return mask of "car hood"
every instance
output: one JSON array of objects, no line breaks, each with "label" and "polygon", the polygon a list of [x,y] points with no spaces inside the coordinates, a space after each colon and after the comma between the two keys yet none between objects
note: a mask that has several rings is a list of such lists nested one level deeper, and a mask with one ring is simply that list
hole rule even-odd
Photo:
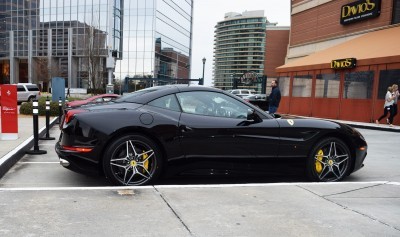
[{"label": "car hood", "polygon": [[71,106],[70,107],[83,105],[88,103],[89,102],[85,100],[82,100],[78,101],[72,101],[67,103],[67,106]]}]

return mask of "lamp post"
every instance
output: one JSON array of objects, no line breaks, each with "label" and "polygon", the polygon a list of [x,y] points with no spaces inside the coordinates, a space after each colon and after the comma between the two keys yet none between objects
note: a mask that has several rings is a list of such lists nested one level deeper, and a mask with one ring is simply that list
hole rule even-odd
[{"label": "lamp post", "polygon": [[203,64],[203,69],[202,80],[200,84],[200,85],[204,85],[204,75],[205,65],[206,59],[205,56],[202,60]]}]

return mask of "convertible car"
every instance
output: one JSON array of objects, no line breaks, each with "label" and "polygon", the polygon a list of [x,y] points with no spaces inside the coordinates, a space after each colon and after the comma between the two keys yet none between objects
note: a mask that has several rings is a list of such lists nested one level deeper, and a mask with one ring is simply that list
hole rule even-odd
[{"label": "convertible car", "polygon": [[276,119],[257,107],[233,95],[218,89],[200,86],[168,85],[149,88],[125,95],[115,101],[105,104],[76,109],[68,110],[60,126],[62,132],[55,148],[62,166],[77,172],[88,174],[93,173],[104,175],[116,185],[143,185],[154,183],[158,178],[190,171],[210,170],[228,173],[266,172],[277,164],[283,164],[285,168],[277,171],[285,171],[294,167],[300,168],[310,180],[320,182],[339,181],[362,167],[367,153],[367,144],[363,136],[355,129],[346,125],[330,121],[311,119]]}]

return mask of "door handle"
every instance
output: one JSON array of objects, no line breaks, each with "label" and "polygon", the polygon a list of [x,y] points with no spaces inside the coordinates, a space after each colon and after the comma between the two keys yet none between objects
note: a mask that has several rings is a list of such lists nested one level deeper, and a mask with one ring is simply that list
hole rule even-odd
[{"label": "door handle", "polygon": [[188,132],[193,131],[193,129],[185,125],[182,125],[180,126],[181,132]]}]

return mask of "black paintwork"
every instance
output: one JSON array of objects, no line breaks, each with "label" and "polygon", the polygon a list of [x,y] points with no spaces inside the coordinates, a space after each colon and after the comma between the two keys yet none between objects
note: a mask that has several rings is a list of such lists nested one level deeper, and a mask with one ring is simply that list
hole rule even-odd
[{"label": "black paintwork", "polygon": [[[357,149],[368,145],[358,131],[346,125],[330,121],[311,119],[274,119],[262,110],[251,104],[235,96],[214,88],[195,86],[173,86],[155,87],[135,94],[124,96],[114,102],[102,105],[85,108],[86,112],[76,114],[70,123],[62,125],[62,131],[59,141],[56,145],[56,151],[60,157],[71,162],[69,168],[75,171],[86,173],[97,173],[102,171],[101,163],[102,157],[109,143],[120,136],[133,133],[145,135],[154,141],[161,149],[165,165],[163,169],[172,175],[183,171],[212,168],[226,170],[237,170],[241,172],[274,167],[270,164],[284,163],[284,167],[280,171],[288,171],[294,163],[303,164],[313,146],[324,137],[337,137],[341,139],[347,144],[353,155],[355,161],[352,168],[353,172],[361,167],[367,151]],[[225,94],[245,104],[250,108],[254,109],[260,121],[244,119],[207,116],[185,113],[156,107],[146,104],[153,100],[166,95],[191,91],[208,91]],[[63,150],[61,146],[94,147],[93,151],[89,153],[82,153]]]}]

